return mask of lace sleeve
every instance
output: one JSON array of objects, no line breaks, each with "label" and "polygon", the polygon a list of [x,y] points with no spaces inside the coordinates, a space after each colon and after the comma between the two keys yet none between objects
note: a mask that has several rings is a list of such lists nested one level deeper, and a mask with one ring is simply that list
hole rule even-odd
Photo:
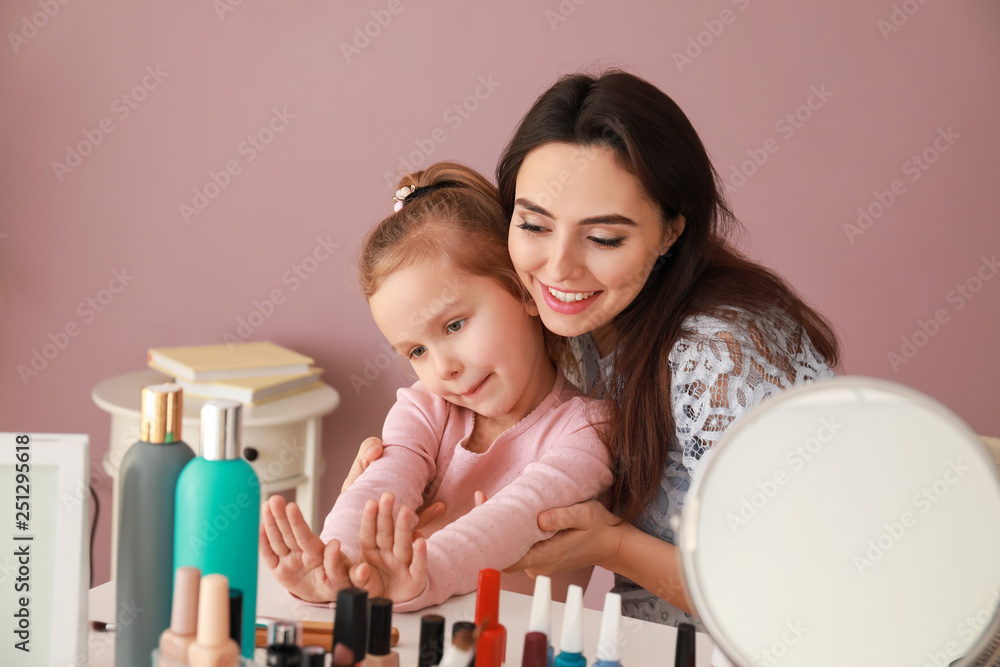
[{"label": "lace sleeve", "polygon": [[800,326],[778,320],[765,325],[744,319],[734,321],[707,316],[696,316],[684,324],[693,333],[678,340],[669,354],[669,365],[672,376],[671,401],[683,463],[691,475],[695,472],[704,453],[715,444],[732,422],[773,394],[803,381],[832,377],[833,373],[814,349],[805,331]]}]

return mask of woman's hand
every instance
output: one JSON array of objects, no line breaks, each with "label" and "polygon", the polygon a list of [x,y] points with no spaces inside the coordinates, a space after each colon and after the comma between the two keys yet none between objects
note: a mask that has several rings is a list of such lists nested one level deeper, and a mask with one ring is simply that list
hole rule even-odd
[{"label": "woman's hand", "polygon": [[427,548],[425,539],[416,535],[413,531],[417,518],[412,509],[405,505],[401,506],[395,520],[392,513],[395,499],[392,493],[387,492],[382,494],[380,501],[369,500],[363,510],[359,537],[362,562],[352,568],[350,574],[353,586],[366,589],[371,597],[387,597],[396,602],[406,602],[420,594],[427,585]]},{"label": "woman's hand", "polygon": [[339,542],[332,539],[326,546],[318,535],[312,532],[295,503],[286,504],[281,496],[275,495],[262,505],[259,549],[261,560],[272,572],[276,580],[297,597],[309,602],[325,602],[335,600],[340,589],[352,587],[349,572],[351,564],[341,551]]},{"label": "woman's hand", "polygon": [[592,500],[566,507],[543,511],[537,518],[538,527],[545,531],[559,531],[553,537],[535,544],[521,560],[504,571],[512,572],[524,569],[529,576],[550,575],[583,567],[608,563],[619,550],[623,526],[617,526],[618,519],[598,501]]},{"label": "woman's hand", "polygon": [[342,493],[348,489],[364,471],[370,463],[380,458],[383,452],[382,442],[380,438],[374,437],[369,437],[363,441],[349,473],[342,486]]}]

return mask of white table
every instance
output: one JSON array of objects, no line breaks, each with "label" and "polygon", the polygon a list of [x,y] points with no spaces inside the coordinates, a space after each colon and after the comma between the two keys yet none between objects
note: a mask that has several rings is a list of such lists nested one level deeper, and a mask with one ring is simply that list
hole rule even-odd
[{"label": "white table", "polygon": [[[622,664],[626,667],[653,666],[670,667],[673,663],[677,631],[672,627],[623,617],[621,640]],[[400,643],[393,649],[399,653],[401,667],[415,667],[417,663],[420,617],[433,612],[446,618],[446,641],[450,641],[452,623],[459,620],[474,620],[475,593],[453,597],[444,604],[417,612],[393,615],[393,625],[400,630]],[[297,620],[332,621],[334,612],[330,609],[307,605],[291,597],[273,578],[266,568],[260,571],[257,615]],[[502,590],[500,604],[500,618],[508,633],[506,666],[516,667],[521,664],[523,645],[530,614],[531,597]],[[115,602],[114,582],[110,581],[89,591],[89,615],[91,620],[110,621],[114,620]],[[90,667],[113,667],[114,637],[109,633],[98,633],[91,630],[89,636]],[[601,615],[599,611],[585,609],[583,613],[584,654],[589,665],[595,662]],[[712,640],[706,635],[699,633],[696,640],[697,654],[697,667],[710,667]],[[558,652],[565,604],[552,603],[553,644]],[[265,651],[258,648],[256,658],[260,665],[266,664]]]},{"label": "white table", "polygon": [[[339,405],[339,395],[333,387],[323,384],[317,388],[254,406],[245,405],[242,418],[243,447],[256,449],[257,457],[250,462],[260,480],[262,498],[279,491],[295,488],[295,500],[313,531],[319,533],[320,527],[317,512],[319,501],[319,483],[324,467],[322,455],[322,418]],[[154,370],[143,370],[112,377],[101,382],[92,389],[92,399],[97,406],[111,414],[111,432],[110,447],[102,461],[104,470],[116,483],[120,464],[126,450],[139,439],[140,397],[142,387],[171,381],[169,377]],[[182,438],[197,454],[200,450],[200,411],[207,399],[185,395],[183,401]],[[113,486],[111,578],[115,576],[116,570],[118,513],[120,500],[115,482]]]}]

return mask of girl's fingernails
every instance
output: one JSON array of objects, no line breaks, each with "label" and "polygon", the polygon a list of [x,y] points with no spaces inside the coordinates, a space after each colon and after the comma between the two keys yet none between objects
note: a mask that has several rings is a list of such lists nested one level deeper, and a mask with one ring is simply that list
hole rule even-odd
[{"label": "girl's fingernails", "polygon": [[541,529],[547,531],[555,529],[554,521],[551,515],[547,513],[541,513],[538,518],[538,522]]}]

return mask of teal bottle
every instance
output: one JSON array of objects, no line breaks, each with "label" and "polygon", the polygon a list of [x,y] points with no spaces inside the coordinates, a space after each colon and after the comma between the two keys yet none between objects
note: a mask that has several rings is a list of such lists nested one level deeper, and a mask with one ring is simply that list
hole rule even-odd
[{"label": "teal bottle", "polygon": [[182,408],[182,389],[173,383],[143,387],[140,401],[140,439],[127,450],[120,465],[118,481],[120,504],[117,539],[116,604],[115,667],[142,667],[151,663],[151,653],[158,645],[160,634],[170,626],[171,611],[175,525],[174,512],[176,483],[183,469],[195,457],[191,448],[181,440]]},{"label": "teal bottle", "polygon": [[174,567],[191,566],[199,568],[204,575],[218,573],[228,577],[230,588],[241,591],[243,602],[241,640],[241,654],[250,660],[254,656],[258,563],[259,518],[261,501],[259,480],[249,463],[241,457],[240,437],[242,404],[237,401],[217,399],[206,402],[201,411],[201,454],[185,466],[177,482],[174,551]]}]

